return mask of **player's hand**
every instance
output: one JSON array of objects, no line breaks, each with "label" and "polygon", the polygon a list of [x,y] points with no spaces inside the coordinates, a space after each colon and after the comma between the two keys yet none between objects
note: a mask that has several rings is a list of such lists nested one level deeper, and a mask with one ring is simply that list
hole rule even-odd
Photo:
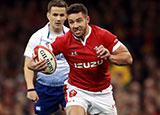
[{"label": "player's hand", "polygon": [[31,91],[27,92],[27,98],[34,102],[34,103],[38,103],[37,102],[39,99],[38,95],[36,91]]},{"label": "player's hand", "polygon": [[35,60],[37,56],[36,55],[32,55],[32,57],[28,64],[27,65],[27,66],[29,69],[37,72],[38,71],[40,71],[44,73],[47,71],[43,70],[47,67],[47,63],[46,65],[47,61],[46,60],[42,60],[38,62],[35,62]]},{"label": "player's hand", "polygon": [[103,59],[108,60],[111,54],[110,54],[109,50],[102,45],[101,44],[98,48],[96,53],[99,54],[100,59],[101,58],[105,58]]}]

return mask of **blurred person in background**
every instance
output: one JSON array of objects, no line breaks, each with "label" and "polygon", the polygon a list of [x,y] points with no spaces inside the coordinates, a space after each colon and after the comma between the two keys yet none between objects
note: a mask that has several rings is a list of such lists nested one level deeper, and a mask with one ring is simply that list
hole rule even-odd
[{"label": "blurred person in background", "polygon": [[67,17],[66,12],[67,4],[62,0],[51,0],[48,4],[48,8],[47,17],[49,21],[45,26],[33,34],[30,39],[26,47],[24,54],[25,58],[24,67],[24,73],[27,86],[27,98],[28,98],[34,102],[35,102],[35,106],[34,109],[36,114],[41,115],[46,115],[55,113],[55,112],[61,108],[63,109],[65,107],[66,103],[64,98],[64,94],[63,90],[64,82],[68,77],[69,70],[69,66],[66,60],[63,55],[64,54],[60,54],[56,56],[57,62],[57,66],[56,71],[52,74],[48,75],[40,72],[37,73],[36,85],[34,87],[34,72],[30,70],[27,68],[27,64],[30,60],[32,56],[33,50],[37,45],[46,45],[50,43],[54,42],[55,38],[58,36],[65,34],[69,29],[63,25]]}]

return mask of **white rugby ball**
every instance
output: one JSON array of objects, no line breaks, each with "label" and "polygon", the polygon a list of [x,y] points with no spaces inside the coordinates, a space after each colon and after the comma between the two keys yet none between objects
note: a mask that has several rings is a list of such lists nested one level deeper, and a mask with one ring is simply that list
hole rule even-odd
[{"label": "white rugby ball", "polygon": [[41,45],[37,45],[34,49],[35,56],[36,54],[37,56],[35,61],[39,61],[44,59],[48,61],[47,62],[48,67],[44,70],[47,71],[48,74],[50,74],[54,73],[55,69],[56,71],[57,64],[56,59],[54,55],[48,48],[48,47]]}]

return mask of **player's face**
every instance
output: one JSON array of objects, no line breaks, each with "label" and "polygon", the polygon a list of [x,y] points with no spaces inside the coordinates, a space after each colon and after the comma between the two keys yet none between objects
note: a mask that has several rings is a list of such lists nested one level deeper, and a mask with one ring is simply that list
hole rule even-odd
[{"label": "player's face", "polygon": [[64,7],[52,7],[50,11],[50,12],[47,13],[47,17],[50,22],[50,29],[55,32],[61,32],[63,28],[64,21],[66,20],[66,8]]},{"label": "player's face", "polygon": [[72,32],[72,34],[78,38],[82,38],[82,40],[85,36],[87,32],[87,28],[89,21],[89,16],[86,16],[80,12],[79,13],[75,13],[68,15],[68,20],[69,26]]}]

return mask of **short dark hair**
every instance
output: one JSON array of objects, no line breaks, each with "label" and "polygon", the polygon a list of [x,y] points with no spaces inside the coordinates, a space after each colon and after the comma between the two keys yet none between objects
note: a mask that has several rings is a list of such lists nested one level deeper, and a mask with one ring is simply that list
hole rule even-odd
[{"label": "short dark hair", "polygon": [[85,14],[83,15],[88,16],[88,10],[87,9],[83,4],[79,3],[74,3],[76,4],[72,4],[68,7],[67,12],[68,15],[75,13],[83,12],[81,13],[83,14]]},{"label": "short dark hair", "polygon": [[54,7],[65,7],[67,9],[68,6],[66,2],[62,0],[51,0],[48,4],[48,12],[50,12],[51,8]]}]

